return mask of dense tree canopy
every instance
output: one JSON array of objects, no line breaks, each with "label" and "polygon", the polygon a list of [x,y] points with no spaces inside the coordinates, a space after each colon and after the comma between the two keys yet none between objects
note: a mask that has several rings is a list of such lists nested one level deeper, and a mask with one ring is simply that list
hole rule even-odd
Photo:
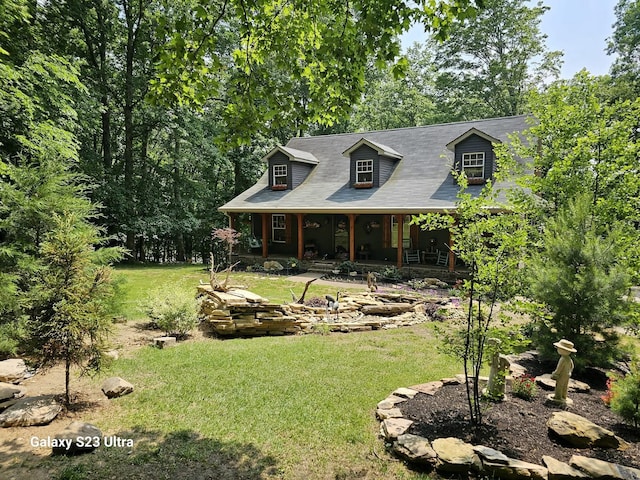
[{"label": "dense tree canopy", "polygon": [[522,0],[488,0],[483,10],[468,23],[452,25],[450,36],[440,45],[433,46],[436,52],[438,106],[449,114],[450,119],[463,120],[514,115],[526,113],[526,95],[529,90],[535,89],[556,78],[559,72],[561,52],[547,50],[545,43],[546,36],[540,32],[541,17],[548,8],[543,6],[541,1],[533,5]]}]

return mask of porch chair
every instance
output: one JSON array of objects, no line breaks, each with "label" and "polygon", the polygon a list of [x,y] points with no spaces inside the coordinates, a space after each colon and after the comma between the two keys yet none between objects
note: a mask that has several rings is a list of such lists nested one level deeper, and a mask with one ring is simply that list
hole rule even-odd
[{"label": "porch chair", "polygon": [[420,263],[420,252],[418,251],[413,251],[405,250],[404,253],[405,259],[405,263],[407,264],[416,263]]},{"label": "porch chair", "polygon": [[411,239],[408,239],[403,239],[403,243],[404,263],[407,264],[416,263],[420,263],[420,250],[413,250]]},{"label": "porch chair", "polygon": [[447,267],[449,262],[449,256],[448,252],[443,252],[437,249],[437,253],[436,266],[442,266]]}]

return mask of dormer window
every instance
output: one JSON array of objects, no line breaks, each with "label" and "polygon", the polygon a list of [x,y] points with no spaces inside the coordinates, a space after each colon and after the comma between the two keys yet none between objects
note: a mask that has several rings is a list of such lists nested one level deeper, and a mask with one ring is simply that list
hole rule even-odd
[{"label": "dormer window", "polygon": [[288,169],[286,164],[274,164],[273,167],[273,189],[286,189],[287,185]]},{"label": "dormer window", "polygon": [[356,160],[356,187],[373,187],[373,172],[374,168],[372,159],[365,160]]},{"label": "dormer window", "polygon": [[468,181],[470,184],[477,183],[483,183],[485,178],[484,174],[485,166],[485,156],[484,152],[475,152],[471,153],[462,153],[462,169],[466,176]]}]

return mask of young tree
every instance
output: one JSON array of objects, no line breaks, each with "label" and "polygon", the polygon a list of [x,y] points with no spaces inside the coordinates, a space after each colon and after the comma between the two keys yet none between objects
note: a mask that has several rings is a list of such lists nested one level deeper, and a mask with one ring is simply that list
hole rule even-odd
[{"label": "young tree", "polygon": [[[503,203],[502,193],[489,182],[479,192],[477,188],[468,189],[466,179],[463,174],[459,177],[460,189],[455,214],[450,216],[428,214],[416,217],[413,221],[425,229],[450,228],[454,241],[453,250],[457,258],[464,262],[469,271],[468,279],[463,282],[462,291],[467,301],[465,325],[461,331],[447,333],[446,338],[450,351],[463,360],[471,422],[476,426],[482,422],[481,392],[479,378],[490,332],[499,316],[497,307],[499,302],[507,302],[520,292],[523,275],[521,264],[528,238],[528,223],[524,217]],[[496,178],[502,178],[503,173],[498,173]]]},{"label": "young tree", "polygon": [[107,299],[112,293],[110,281],[111,272],[108,265],[122,257],[122,250],[115,248],[94,248],[104,241],[99,230],[84,219],[72,213],[54,216],[54,227],[44,237],[39,249],[42,264],[34,278],[35,285],[28,294],[29,314],[27,325],[28,338],[26,344],[29,353],[34,356],[36,366],[46,368],[63,361],[65,368],[65,404],[70,405],[70,374],[72,365],[78,365],[87,370],[99,370],[103,353],[106,347],[105,341],[110,331],[111,321],[106,315]]},{"label": "young tree", "polygon": [[584,193],[567,203],[547,224],[544,232],[542,252],[533,257],[531,291],[533,299],[545,305],[548,315],[542,315],[536,322],[536,344],[544,358],[555,358],[555,350],[553,343],[563,338],[571,340],[579,352],[576,356],[576,368],[581,369],[589,365],[606,367],[618,352],[618,336],[614,328],[625,320],[630,304],[622,298],[628,291],[629,281],[621,250],[623,244],[620,230],[613,226],[599,224],[598,218],[592,214],[591,198]]}]

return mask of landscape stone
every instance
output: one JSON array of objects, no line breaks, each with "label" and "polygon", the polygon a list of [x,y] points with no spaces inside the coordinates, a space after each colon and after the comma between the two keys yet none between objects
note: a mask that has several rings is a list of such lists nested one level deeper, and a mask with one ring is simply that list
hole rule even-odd
[{"label": "landscape stone", "polygon": [[55,455],[73,455],[81,453],[86,453],[95,450],[102,440],[102,433],[100,429],[92,424],[75,421],[70,424],[62,431],[54,437],[57,440],[66,440],[63,442],[56,442],[56,446],[52,447],[52,453]]},{"label": "landscape stone", "polygon": [[428,440],[420,436],[409,434],[403,434],[398,437],[393,447],[395,452],[403,458],[409,461],[424,465],[425,464],[434,464],[437,458],[436,453],[431,446]]},{"label": "landscape stone", "polygon": [[444,383],[441,381],[435,381],[412,386],[410,388],[424,394],[433,395],[443,387]]},{"label": "landscape stone", "polygon": [[542,457],[543,462],[547,468],[548,472],[548,480],[568,480],[588,478],[588,475],[573,467],[552,457],[546,455]]},{"label": "landscape stone", "polygon": [[443,384],[445,386],[457,385],[465,383],[465,380],[464,375],[458,375],[454,377],[444,378],[440,380]]},{"label": "landscape stone", "polygon": [[553,412],[547,423],[548,428],[566,442],[574,447],[583,448],[594,446],[604,448],[625,448],[627,444],[612,432],[599,426],[583,417],[573,413],[565,411]]},{"label": "landscape stone", "polygon": [[7,400],[14,399],[20,397],[24,395],[24,390],[13,385],[13,384],[2,382],[0,382],[0,402]]},{"label": "landscape stone", "polygon": [[160,337],[154,338],[154,345],[159,348],[166,348],[174,346],[178,343],[176,337],[166,336],[163,337]]},{"label": "landscape stone", "polygon": [[633,468],[611,463],[588,457],[573,455],[570,460],[570,465],[575,468],[583,472],[588,476],[596,480],[636,480],[640,479],[640,470]]},{"label": "landscape stone", "polygon": [[395,439],[399,436],[405,433],[410,427],[413,423],[412,421],[404,418],[389,418],[382,421],[381,429],[384,437],[391,440]]},{"label": "landscape stone", "polygon": [[376,415],[378,419],[383,420],[389,418],[400,418],[404,416],[399,408],[384,409],[378,408],[376,411]]},{"label": "landscape stone", "polygon": [[449,473],[466,473],[478,464],[478,460],[473,449],[472,445],[468,444],[457,438],[451,437],[439,438],[432,442],[432,448],[437,453],[436,470]]},{"label": "landscape stone", "polygon": [[482,445],[472,446],[475,453],[479,456],[481,460],[489,462],[496,464],[508,464],[511,459],[501,452],[492,448]]},{"label": "landscape stone", "polygon": [[23,359],[7,359],[9,360],[0,361],[0,382],[17,383],[24,379],[29,377],[30,373]]},{"label": "landscape stone", "polygon": [[402,398],[410,399],[414,398],[419,392],[416,390],[410,388],[402,387],[397,389],[391,394]]},{"label": "landscape stone", "polygon": [[381,401],[377,404],[377,407],[381,409],[389,409],[393,408],[398,404],[406,401],[408,399],[406,398],[400,397],[392,394],[385,399]]},{"label": "landscape stone", "polygon": [[[556,385],[556,381],[551,378],[551,374],[544,374],[536,377],[536,383],[544,389],[547,390],[554,390]],[[573,392],[586,393],[590,392],[590,387],[587,383],[581,382],[573,379],[569,379],[568,390]]]},{"label": "landscape stone", "polygon": [[110,377],[103,383],[102,388],[103,393],[109,398],[115,398],[123,396],[133,392],[134,386],[130,383],[123,379],[119,377]]},{"label": "landscape stone", "polygon": [[510,458],[508,464],[495,464],[488,462],[483,462],[483,473],[488,474],[493,477],[496,477],[507,480],[520,480],[524,479],[547,480],[548,476],[548,472],[546,468],[542,466]]},{"label": "landscape stone", "polygon": [[28,397],[19,400],[13,405],[0,414],[0,428],[12,427],[45,425],[51,422],[62,410],[62,406],[57,402],[53,396],[40,396],[38,397]]}]

